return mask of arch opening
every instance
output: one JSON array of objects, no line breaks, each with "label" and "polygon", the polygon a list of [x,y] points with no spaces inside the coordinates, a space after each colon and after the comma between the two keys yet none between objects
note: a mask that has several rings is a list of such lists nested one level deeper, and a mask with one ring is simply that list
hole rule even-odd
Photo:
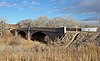
[{"label": "arch opening", "polygon": [[46,42],[45,39],[46,36],[48,36],[44,33],[40,31],[39,32],[33,33],[31,36],[31,40],[33,40],[34,42],[34,40],[42,42]]},{"label": "arch opening", "polygon": [[18,35],[19,35],[23,38],[27,37],[26,36],[26,33],[24,31],[20,31],[19,33],[18,31]]}]

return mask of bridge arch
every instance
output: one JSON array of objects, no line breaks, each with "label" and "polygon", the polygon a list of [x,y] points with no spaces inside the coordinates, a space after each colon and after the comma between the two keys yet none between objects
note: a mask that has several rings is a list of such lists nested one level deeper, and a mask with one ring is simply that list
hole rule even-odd
[{"label": "bridge arch", "polygon": [[26,33],[23,31],[19,31],[18,34],[19,35],[23,38],[26,38]]},{"label": "bridge arch", "polygon": [[34,42],[34,40],[42,42],[46,42],[45,38],[47,35],[47,34],[41,31],[40,31],[33,33],[31,36],[31,40],[33,40]]}]

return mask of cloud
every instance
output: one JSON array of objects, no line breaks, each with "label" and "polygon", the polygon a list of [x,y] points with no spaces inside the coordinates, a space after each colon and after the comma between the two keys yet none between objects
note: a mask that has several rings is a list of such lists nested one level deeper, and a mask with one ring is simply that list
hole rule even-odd
[{"label": "cloud", "polygon": [[19,9],[23,9],[28,8],[32,10],[32,11],[36,11],[37,9],[32,6],[34,6],[39,5],[41,3],[31,0],[23,0],[19,2],[17,1],[4,0],[0,0],[0,7],[13,7]]},{"label": "cloud", "polygon": [[72,4],[74,5],[67,7],[69,6],[62,7],[64,8],[57,9],[55,9],[60,11],[58,12],[62,12],[66,11],[76,13],[96,13],[94,14],[99,13],[100,13],[100,6],[99,8],[100,4],[99,5],[100,1],[100,0],[83,0],[83,1],[76,3],[78,4]]},{"label": "cloud", "polygon": [[[100,4],[100,0],[85,0],[83,1],[73,7],[77,9],[73,9],[73,11],[72,12],[76,14],[80,14],[85,13],[94,15],[94,16],[89,18],[83,19],[87,21],[100,20],[100,6],[99,8]],[[74,10],[75,10],[75,11],[74,12]]]},{"label": "cloud", "polygon": [[60,1],[68,1],[66,0],[48,0],[50,1],[54,1],[52,2],[57,1],[55,2]]},{"label": "cloud", "polygon": [[19,3],[20,7],[29,8],[34,8],[32,7],[40,4],[41,3],[31,0],[24,0]]},{"label": "cloud", "polygon": [[16,4],[14,3],[4,2],[0,2],[0,7],[11,7]]},{"label": "cloud", "polygon": [[77,13],[79,11],[81,11],[81,13],[91,13],[96,14],[100,13],[100,6],[99,8],[100,4],[100,0],[85,0],[81,2],[74,7],[77,9]]},{"label": "cloud", "polygon": [[[42,2],[37,0],[20,0],[22,1],[17,0],[19,1],[15,0],[16,1],[8,0],[0,0],[0,7],[13,7],[19,9],[26,9],[27,8],[32,10],[33,11],[39,10],[37,8],[38,6],[39,8],[39,6]],[[52,7],[55,8],[56,8],[56,4],[55,6]],[[63,1],[61,0],[59,0],[59,1]],[[48,3],[47,6],[49,5]],[[54,0],[56,1],[58,1],[56,0]],[[45,3],[42,4],[43,5]],[[50,2],[50,4],[51,4],[51,3]],[[47,4],[45,4],[45,5],[46,5]],[[36,8],[35,8],[35,7],[36,7]]]},{"label": "cloud", "polygon": [[38,11],[38,9],[36,8],[32,8],[32,11]]},{"label": "cloud", "polygon": [[37,5],[41,3],[33,1],[32,4],[33,5]]},{"label": "cloud", "polygon": [[95,17],[91,17],[87,18],[81,20],[84,21],[92,21],[96,20],[96,21],[100,20],[100,17],[98,16],[93,16]]},{"label": "cloud", "polygon": [[68,2],[70,1],[68,0],[50,0],[48,1],[57,3],[58,6],[58,4],[62,5],[67,3]]},{"label": "cloud", "polygon": [[[80,1],[76,1],[78,2],[71,4],[73,5],[67,6],[67,4],[65,2],[66,6],[61,7],[63,8],[54,9],[52,12],[65,13],[73,13],[74,15],[83,14],[90,14],[96,16],[91,18],[93,19],[94,17],[94,20],[100,19],[100,6],[99,8],[100,4],[100,0],[84,0]],[[53,1],[57,1],[55,0],[50,0]],[[96,17],[99,16],[99,18]],[[70,1],[70,3],[71,3],[71,2]]]}]

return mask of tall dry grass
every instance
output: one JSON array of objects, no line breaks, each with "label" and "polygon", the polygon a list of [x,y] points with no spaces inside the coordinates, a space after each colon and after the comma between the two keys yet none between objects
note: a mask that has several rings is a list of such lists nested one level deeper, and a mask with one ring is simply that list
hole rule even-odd
[{"label": "tall dry grass", "polygon": [[71,47],[66,49],[66,48],[58,46],[59,47],[49,46],[42,46],[38,45],[34,46],[0,46],[0,61],[100,61],[100,47],[98,46],[93,45],[95,44],[90,44],[87,46],[82,45],[81,47],[77,48],[75,48]]},{"label": "tall dry grass", "polygon": [[[44,44],[40,42],[36,41],[33,42],[31,41],[26,40],[18,36],[19,37],[12,36],[7,32],[8,33],[4,32],[7,33],[1,38],[0,39],[0,61],[100,61],[100,46],[98,46],[93,43],[87,43],[87,45],[81,44],[81,45],[77,47],[73,46],[68,46],[70,47],[66,48],[65,47],[66,44],[60,44],[60,40],[58,39],[57,43],[59,43],[54,45],[48,44]],[[68,39],[65,38],[61,41],[67,41]],[[69,40],[71,40],[72,38],[68,35]],[[73,35],[73,33],[69,34],[72,35]],[[6,42],[3,42],[4,41]]]}]

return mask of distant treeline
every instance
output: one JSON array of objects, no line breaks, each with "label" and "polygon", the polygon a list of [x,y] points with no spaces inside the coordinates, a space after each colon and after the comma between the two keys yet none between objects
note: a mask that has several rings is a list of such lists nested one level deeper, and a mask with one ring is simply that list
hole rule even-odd
[{"label": "distant treeline", "polygon": [[[53,18],[49,18],[46,16],[42,16],[38,17],[39,18],[32,20],[34,19],[28,19],[22,20],[16,24],[15,25],[9,26],[7,25],[6,20],[5,20],[1,18],[0,19],[0,29],[5,28],[14,27],[14,26],[22,28],[23,27],[29,27],[27,26],[36,27],[67,27],[71,28],[80,27],[100,27],[98,26],[97,26],[89,24],[85,23],[87,24],[83,23],[82,23],[73,18],[63,18],[59,17]],[[10,23],[9,25],[11,25]]]}]

